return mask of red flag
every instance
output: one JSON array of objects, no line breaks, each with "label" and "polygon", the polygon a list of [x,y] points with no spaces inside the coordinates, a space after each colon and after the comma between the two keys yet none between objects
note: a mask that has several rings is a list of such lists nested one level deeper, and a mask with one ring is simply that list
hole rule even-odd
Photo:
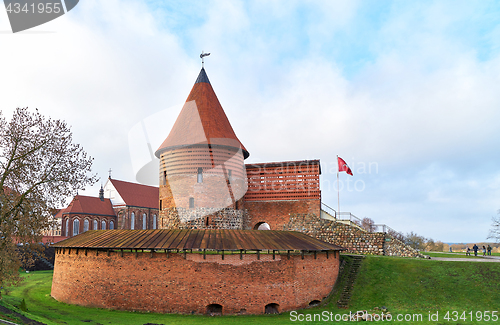
[{"label": "red flag", "polygon": [[347,164],[342,158],[338,157],[338,168],[339,172],[345,171],[348,174],[352,176],[353,176],[353,174],[351,170]]}]

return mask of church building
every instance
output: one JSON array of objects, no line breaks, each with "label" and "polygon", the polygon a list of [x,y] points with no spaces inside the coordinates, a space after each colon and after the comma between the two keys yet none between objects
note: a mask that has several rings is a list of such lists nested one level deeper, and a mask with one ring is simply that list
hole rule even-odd
[{"label": "church building", "polygon": [[99,197],[95,197],[80,195],[76,195],[67,208],[59,211],[54,218],[60,222],[61,228],[61,235],[65,237],[72,237],[89,230],[138,229],[158,229],[158,188],[156,187],[112,179],[110,176],[100,191]]}]

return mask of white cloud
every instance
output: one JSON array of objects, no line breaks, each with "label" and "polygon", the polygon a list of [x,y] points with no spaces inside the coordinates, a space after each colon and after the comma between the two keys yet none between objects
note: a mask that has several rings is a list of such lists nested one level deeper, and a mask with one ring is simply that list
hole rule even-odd
[{"label": "white cloud", "polygon": [[[270,2],[215,1],[201,5],[191,3],[173,4],[157,1],[86,0],[67,15],[27,32],[15,34],[0,33],[2,69],[0,107],[7,116],[16,106],[38,107],[44,114],[67,120],[73,127],[75,138],[96,160],[95,169],[103,178],[111,166],[114,177],[134,181],[134,175],[129,156],[127,135],[133,125],[153,114],[166,110],[164,133],[166,137],[178,112],[168,108],[183,104],[201,67],[198,56],[202,49],[213,54],[205,60],[207,73],[237,135],[250,152],[250,160],[255,162],[320,158],[327,168],[323,168],[323,197],[326,203],[335,206],[336,199],[334,166],[337,154],[356,166],[376,162],[377,171],[355,174],[351,181],[363,181],[363,191],[341,192],[344,207],[357,215],[370,217],[405,232],[413,230],[425,236],[456,241],[465,236],[481,240],[492,214],[499,206],[498,137],[500,67],[498,19],[487,5],[460,3],[392,3],[373,9],[364,2]],[[0,29],[8,30],[7,16],[0,14]],[[466,227],[472,216],[479,219],[477,228]],[[95,189],[85,194],[96,195]]]}]

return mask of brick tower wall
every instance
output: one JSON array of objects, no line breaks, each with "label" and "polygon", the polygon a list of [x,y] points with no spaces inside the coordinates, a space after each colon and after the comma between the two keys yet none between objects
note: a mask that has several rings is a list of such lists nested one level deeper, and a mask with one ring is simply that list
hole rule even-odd
[{"label": "brick tower wall", "polygon": [[275,163],[252,164],[246,165],[246,170],[248,181],[248,190],[244,197],[245,207],[251,220],[249,218],[249,227],[252,229],[264,222],[268,224],[272,230],[282,230],[284,225],[288,223],[291,215],[298,214],[313,214],[319,217],[321,206],[321,195],[319,177],[321,172],[319,162],[319,160],[309,160],[305,161],[294,161]]},{"label": "brick tower wall", "polygon": [[[242,198],[247,189],[246,182],[246,174],[243,161],[243,155],[241,151],[231,147],[200,145],[194,145],[168,150],[161,154],[160,161],[160,228],[164,228],[227,229],[243,229],[245,211]],[[211,216],[207,222],[206,215]]]},{"label": "brick tower wall", "polygon": [[82,249],[77,253],[76,249],[57,249],[51,295],[58,301],[85,306],[135,311],[145,311],[165,313],[205,314],[209,304],[221,304],[223,314],[263,314],[267,304],[278,304],[278,311],[282,312],[307,307],[313,300],[321,300],[329,294],[336,281],[339,268],[339,254],[333,252],[327,253],[305,254],[303,260],[300,254],[291,254],[289,260],[286,254],[277,254],[273,260],[273,254],[259,254],[259,260],[256,254],[244,254],[241,260],[239,254],[229,255],[207,255],[205,260],[200,253],[176,254],[154,253],[152,258],[150,253],[125,253],[115,252],[108,253],[89,250],[86,254]]}]

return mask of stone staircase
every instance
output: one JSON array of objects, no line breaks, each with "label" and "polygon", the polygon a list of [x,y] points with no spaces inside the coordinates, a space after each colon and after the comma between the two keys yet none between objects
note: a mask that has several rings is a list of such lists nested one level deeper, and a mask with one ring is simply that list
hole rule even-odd
[{"label": "stone staircase", "polygon": [[54,265],[49,261],[45,258],[43,257],[39,257],[40,262],[44,264],[51,269],[54,269]]},{"label": "stone staircase", "polygon": [[340,308],[348,308],[352,292],[353,287],[363,260],[365,256],[359,255],[349,255],[353,258],[350,262],[350,267],[347,265],[343,265],[343,268],[347,268],[348,271],[347,278],[339,299],[337,302],[337,306]]}]

